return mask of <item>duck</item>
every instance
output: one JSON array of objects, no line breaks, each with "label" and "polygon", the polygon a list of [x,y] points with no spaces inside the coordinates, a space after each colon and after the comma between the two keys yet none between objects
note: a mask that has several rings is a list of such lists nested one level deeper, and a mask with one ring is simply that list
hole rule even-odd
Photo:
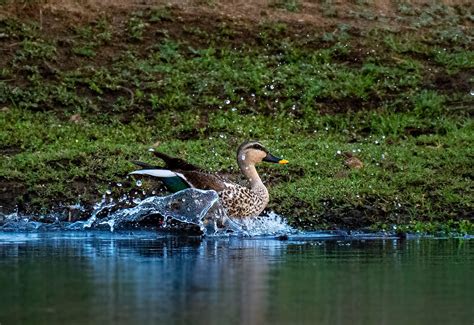
[{"label": "duck", "polygon": [[155,166],[138,161],[133,161],[133,163],[143,168],[132,172],[131,175],[146,175],[158,178],[165,186],[169,192],[174,193],[185,189],[192,188],[204,190],[213,190],[217,192],[221,203],[226,210],[228,217],[239,218],[255,217],[261,214],[269,202],[269,193],[256,170],[256,165],[262,162],[276,163],[283,165],[288,163],[288,160],[282,159],[272,155],[259,141],[246,141],[239,146],[237,150],[237,163],[241,172],[245,177],[248,182],[247,186],[240,185],[228,179],[221,175],[209,172],[180,158],[173,157],[158,151],[153,151],[154,155],[166,164],[163,166]]}]

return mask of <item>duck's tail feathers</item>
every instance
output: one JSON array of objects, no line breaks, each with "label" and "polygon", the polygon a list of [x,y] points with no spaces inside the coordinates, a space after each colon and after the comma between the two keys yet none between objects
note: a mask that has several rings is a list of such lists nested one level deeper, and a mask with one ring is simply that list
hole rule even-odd
[{"label": "duck's tail feathers", "polygon": [[165,169],[158,169],[152,168],[154,169],[143,169],[134,171],[129,174],[134,175],[147,175],[160,178],[179,177],[185,179],[185,178],[182,174],[178,173]]},{"label": "duck's tail feathers", "polygon": [[159,178],[164,184],[170,192],[177,192],[184,189],[193,187],[186,178],[183,174],[169,170],[165,169],[157,169],[153,168],[151,169],[145,169],[134,171],[129,174],[134,175],[147,175]]},{"label": "duck's tail feathers", "polygon": [[159,158],[165,162],[166,166],[166,168],[184,170],[200,170],[200,167],[194,165],[185,161],[185,160],[179,158],[173,157],[170,156],[161,152],[155,151],[154,150],[153,155],[158,158]]}]

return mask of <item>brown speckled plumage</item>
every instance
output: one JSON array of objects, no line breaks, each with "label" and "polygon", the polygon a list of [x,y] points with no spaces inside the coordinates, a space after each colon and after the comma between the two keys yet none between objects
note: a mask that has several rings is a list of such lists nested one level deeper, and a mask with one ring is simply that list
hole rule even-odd
[{"label": "brown speckled plumage", "polygon": [[[253,141],[243,143],[239,148],[237,152],[237,161],[242,172],[250,183],[249,187],[242,186],[226,179],[216,174],[209,173],[194,165],[188,163],[182,159],[171,157],[165,154],[158,152],[153,153],[165,162],[165,167],[157,167],[138,162],[135,162],[139,165],[146,168],[153,168],[165,172],[175,173],[175,176],[180,178],[186,182],[190,187],[206,190],[215,190],[218,194],[223,205],[226,209],[229,216],[234,217],[247,217],[258,216],[265,208],[269,201],[269,195],[266,188],[255,169],[255,164],[264,161],[284,164],[288,161],[274,157],[258,142]],[[152,173],[145,173],[144,174],[152,175]]]}]

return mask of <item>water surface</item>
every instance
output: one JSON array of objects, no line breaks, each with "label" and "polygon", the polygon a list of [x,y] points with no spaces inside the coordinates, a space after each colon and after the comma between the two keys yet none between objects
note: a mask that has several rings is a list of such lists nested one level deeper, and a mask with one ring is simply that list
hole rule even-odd
[{"label": "water surface", "polygon": [[273,238],[220,238],[176,237],[141,231],[112,233],[99,231],[63,232],[0,233],[0,324],[41,323],[96,324],[100,323],[171,324],[397,324],[474,324],[474,241],[466,239],[375,239],[334,238],[319,234],[295,235],[284,241]]}]

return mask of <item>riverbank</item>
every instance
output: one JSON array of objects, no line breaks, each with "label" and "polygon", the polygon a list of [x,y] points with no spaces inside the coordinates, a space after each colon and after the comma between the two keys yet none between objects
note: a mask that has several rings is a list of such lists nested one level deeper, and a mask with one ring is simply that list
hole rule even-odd
[{"label": "riverbank", "polygon": [[390,228],[394,225],[406,230],[435,231],[441,229],[473,232],[473,149],[474,66],[472,5],[395,5],[385,8],[373,7],[366,4],[312,5],[303,1],[274,1],[248,15],[218,2],[198,2],[182,7],[175,5],[101,7],[90,3],[88,7],[71,6],[72,1],[53,1],[46,5],[4,5],[0,20],[1,54],[5,59],[0,62],[0,205],[5,212],[17,209],[29,213],[71,209],[77,202],[86,207],[86,211],[74,211],[73,218],[84,218],[90,206],[104,195],[118,198],[126,193],[137,196],[150,195],[156,186],[146,179],[140,188],[126,175],[135,168],[130,160],[155,161],[147,149],[151,148],[184,158],[195,164],[238,177],[234,151],[244,139],[259,139],[274,153],[290,161],[288,166],[260,166],[262,177],[269,187],[271,198],[269,208],[286,217],[292,225],[302,228]]}]

